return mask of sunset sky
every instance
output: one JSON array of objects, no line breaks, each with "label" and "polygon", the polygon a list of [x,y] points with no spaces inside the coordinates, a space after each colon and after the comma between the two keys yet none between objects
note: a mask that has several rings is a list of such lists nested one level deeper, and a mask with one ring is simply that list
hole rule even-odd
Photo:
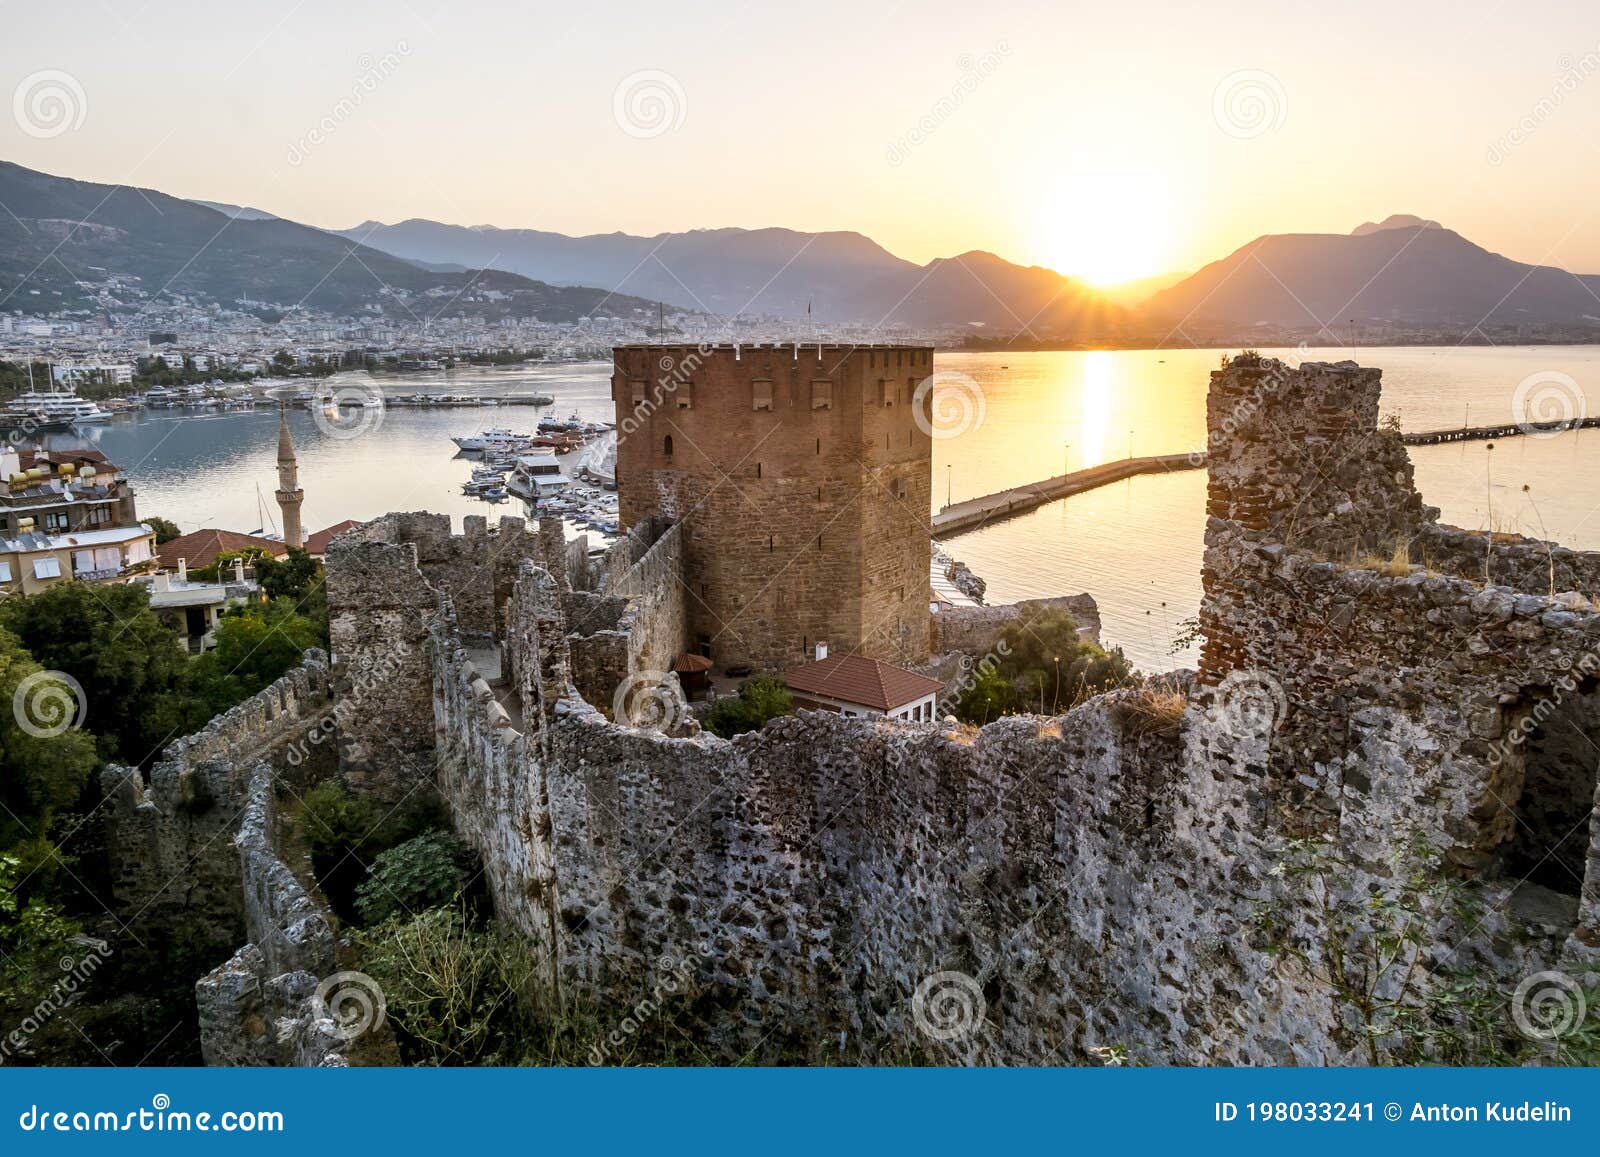
[{"label": "sunset sky", "polygon": [[[13,113],[0,119],[0,157],[57,174],[256,206],[326,227],[410,217],[566,231],[643,233],[729,225],[858,230],[913,261],[979,248],[1104,281],[1195,268],[1263,232],[1345,230],[1398,211],[1431,217],[1512,258],[1600,273],[1600,10],[1592,1],[1510,6],[1495,2],[1145,4],[816,2],[804,5],[492,3],[487,0],[229,3],[59,0],[50,6],[8,0],[0,79]],[[54,83],[82,118],[47,136],[22,111],[31,90]]]}]

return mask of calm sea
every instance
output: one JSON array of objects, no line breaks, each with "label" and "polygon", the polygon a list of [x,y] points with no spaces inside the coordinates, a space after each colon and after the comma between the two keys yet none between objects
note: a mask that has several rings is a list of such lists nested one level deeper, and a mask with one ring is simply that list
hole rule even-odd
[{"label": "calm sea", "polygon": [[[936,368],[969,376],[983,391],[971,430],[934,445],[934,506],[1126,456],[1190,451],[1204,446],[1205,390],[1219,351],[1122,351],[940,355]],[[1088,590],[1100,602],[1106,638],[1147,671],[1192,663],[1193,655],[1169,653],[1174,632],[1199,607],[1204,495],[1202,471],[1131,479],[953,539],[947,548],[987,580],[991,602]],[[386,380],[393,392],[551,393],[555,406],[423,411],[390,407],[378,428],[352,440],[330,437],[303,411],[291,413],[308,532],[347,518],[366,519],[391,510],[434,510],[454,515],[525,513],[517,501],[492,507],[460,493],[471,467],[448,438],[498,424],[529,430],[545,413],[610,421],[609,362],[528,370],[467,370]],[[185,530],[214,527],[250,530],[274,527],[276,412],[266,410],[198,418],[159,412],[115,420],[88,437],[133,476],[142,513],[167,516]],[[1596,488],[1600,429],[1498,442],[1491,458],[1483,442],[1411,449],[1421,491],[1449,522],[1475,530],[1490,525],[1600,550],[1600,495]],[[1294,361],[1354,359],[1384,369],[1384,407],[1411,430],[1512,421],[1517,385],[1534,374],[1566,374],[1600,411],[1600,347],[1502,347],[1263,351]]]}]

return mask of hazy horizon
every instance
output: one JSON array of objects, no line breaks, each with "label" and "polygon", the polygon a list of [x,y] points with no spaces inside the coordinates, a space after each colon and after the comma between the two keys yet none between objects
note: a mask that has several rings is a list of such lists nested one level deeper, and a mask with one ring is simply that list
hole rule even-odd
[{"label": "hazy horizon", "polygon": [[1600,15],[1573,2],[1547,5],[1537,21],[1492,22],[1498,4],[1351,5],[1329,21],[1314,9],[1248,2],[1219,14],[1166,4],[1124,11],[1003,2],[982,8],[816,3],[806,17],[747,10],[730,20],[713,5],[553,13],[483,1],[445,7],[251,4],[220,10],[185,0],[158,10],[109,0],[14,11],[0,66],[14,115],[0,119],[0,156],[53,174],[247,206],[327,229],[410,218],[576,234],[655,233],[726,227],[858,232],[913,262],[979,249],[1104,284],[1195,270],[1264,233],[1341,233],[1399,212],[1428,217],[1513,260],[1600,273],[1600,226],[1587,202],[1600,166],[1593,137],[1600,109]]}]

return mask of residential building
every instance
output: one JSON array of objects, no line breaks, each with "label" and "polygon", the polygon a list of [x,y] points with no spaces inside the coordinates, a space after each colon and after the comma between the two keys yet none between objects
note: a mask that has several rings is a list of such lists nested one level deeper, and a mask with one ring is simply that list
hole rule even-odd
[{"label": "residential building", "polygon": [[782,677],[798,708],[831,711],[847,715],[923,722],[934,721],[938,696],[945,686],[938,681],[881,661],[857,655],[827,657],[823,656],[814,662],[785,670]]},{"label": "residential building", "polygon": [[0,475],[7,481],[0,489],[0,597],[34,593],[62,580],[109,581],[125,579],[152,567],[155,531],[137,519],[134,493],[122,470],[96,451],[19,451],[8,446],[0,451]]}]

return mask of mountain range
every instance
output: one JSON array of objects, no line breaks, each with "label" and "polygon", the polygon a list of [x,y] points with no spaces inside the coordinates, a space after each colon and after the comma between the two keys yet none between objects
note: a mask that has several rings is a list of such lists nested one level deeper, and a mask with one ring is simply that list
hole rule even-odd
[{"label": "mountain range", "polygon": [[414,218],[390,226],[373,220],[339,232],[342,237],[438,268],[463,267],[507,270],[561,285],[593,285],[720,315],[813,316],[817,321],[932,328],[963,325],[979,332],[1010,332],[1028,326],[1042,333],[1102,328],[1120,319],[1118,310],[1081,282],[1041,267],[1016,265],[988,252],[973,251],[919,265],[894,255],[861,233],[840,231],[807,233],[783,228],[698,230],[644,236],[616,233],[574,237],[540,230],[458,226]]},{"label": "mountain range", "polygon": [[507,272],[438,272],[321,230],[253,211],[232,213],[151,190],[70,180],[0,163],[0,310],[43,312],[96,304],[89,286],[119,281],[129,303],[178,293],[202,302],[262,304],[263,311],[300,305],[346,316],[373,309],[404,321],[469,313],[490,316],[535,316],[554,322],[574,321],[598,311],[614,316],[634,312],[655,317],[656,303],[590,288],[556,287]]},{"label": "mountain range", "polygon": [[147,295],[176,291],[201,300],[302,305],[335,313],[381,312],[401,320],[467,313],[565,322],[591,315],[653,317],[658,304],[722,317],[767,316],[874,327],[897,326],[982,337],[1020,336],[1041,341],[1145,341],[1194,322],[1247,339],[1261,325],[1309,331],[1378,322],[1469,334],[1476,325],[1600,327],[1600,277],[1518,262],[1480,247],[1436,221],[1404,214],[1362,224],[1349,233],[1265,234],[1188,276],[1169,275],[1103,292],[1043,266],[1024,266],[977,249],[916,265],[857,232],[719,228],[641,236],[619,233],[572,236],[548,231],[453,225],[422,219],[325,231],[246,206],[181,200],[156,191],[75,181],[0,162],[0,308],[42,312],[93,302],[83,283],[121,277]]},{"label": "mountain range", "polygon": [[1283,234],[1262,236],[1142,302],[1142,311],[1151,317],[1298,327],[1334,326],[1377,321],[1469,331],[1479,325],[1555,324],[1574,325],[1600,324],[1600,276],[1574,274],[1558,268],[1521,263],[1487,250],[1433,221],[1402,215],[1358,227],[1350,234]]}]

